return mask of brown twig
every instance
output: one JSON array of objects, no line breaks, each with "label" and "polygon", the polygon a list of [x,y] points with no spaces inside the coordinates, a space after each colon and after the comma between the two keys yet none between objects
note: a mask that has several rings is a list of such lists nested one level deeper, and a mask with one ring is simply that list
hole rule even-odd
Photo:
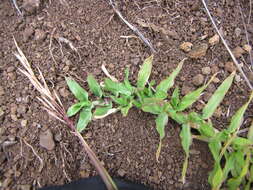
[{"label": "brown twig", "polygon": [[144,37],[144,36],[136,27],[131,24],[123,17],[121,13],[116,7],[113,1],[114,0],[109,0],[109,3],[112,7],[115,12],[119,17],[131,30],[135,32],[146,45],[151,49],[152,53],[155,53],[156,52],[153,46],[148,39]]},{"label": "brown twig", "polygon": [[210,12],[205,1],[206,0],[202,0],[202,2],[211,21],[216,31],[220,37],[223,43],[230,55],[234,63],[239,71],[242,75],[247,84],[251,91],[252,89],[253,91],[253,88],[249,80],[243,71],[235,57],[225,40],[219,30],[213,18],[212,17]]}]

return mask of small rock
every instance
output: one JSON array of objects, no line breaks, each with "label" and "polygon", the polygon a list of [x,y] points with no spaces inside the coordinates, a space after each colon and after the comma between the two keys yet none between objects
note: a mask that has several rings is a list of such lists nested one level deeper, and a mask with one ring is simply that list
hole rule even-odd
[{"label": "small rock", "polygon": [[248,52],[251,52],[252,51],[252,47],[250,45],[246,44],[243,46],[243,49]]},{"label": "small rock", "polygon": [[207,75],[209,75],[211,72],[211,68],[209,67],[203,67],[202,70],[202,74]]},{"label": "small rock", "polygon": [[214,74],[218,72],[219,72],[219,67],[216,65],[212,65],[211,69],[211,73]]},{"label": "small rock", "polygon": [[66,88],[61,88],[59,91],[60,96],[64,97],[64,98],[68,97],[70,93],[69,92]]},{"label": "small rock", "polygon": [[225,66],[225,70],[231,73],[234,71],[236,71],[236,68],[233,62],[226,62]]},{"label": "small rock", "polygon": [[26,10],[27,13],[32,14],[36,12],[36,11],[40,6],[40,0],[24,0],[23,3],[22,7]]},{"label": "small rock", "polygon": [[41,42],[45,40],[46,38],[46,33],[42,30],[37,29],[36,31],[35,29],[35,40]]},{"label": "small rock", "polygon": [[0,106],[0,117],[4,115],[4,112],[2,108]]},{"label": "small rock", "polygon": [[23,38],[24,42],[28,42],[28,41],[32,36],[34,33],[34,29],[32,28],[26,28],[23,34]]},{"label": "small rock", "polygon": [[215,83],[219,83],[220,82],[219,78],[215,77],[213,79],[214,84]]},{"label": "small rock", "polygon": [[11,114],[11,118],[13,121],[17,121],[18,119],[16,114]]},{"label": "small rock", "polygon": [[33,186],[29,185],[20,185],[18,186],[20,190],[31,190],[31,187]]},{"label": "small rock", "polygon": [[121,169],[120,168],[117,172],[120,177],[124,177],[127,172],[125,170]]},{"label": "small rock", "polygon": [[238,37],[241,35],[241,29],[237,27],[235,30],[235,34],[237,38]]},{"label": "small rock", "polygon": [[197,75],[193,77],[193,83],[195,86],[199,86],[203,84],[204,80],[204,76],[201,74],[197,74]]},{"label": "small rock", "polygon": [[13,72],[15,69],[15,67],[11,66],[9,67],[8,67],[6,71],[7,71],[7,73]]},{"label": "small rock", "polygon": [[185,52],[190,52],[192,48],[193,44],[189,42],[183,42],[180,46],[179,48]]},{"label": "small rock", "polygon": [[235,75],[235,82],[237,82],[237,83],[241,81],[241,79],[240,75]]},{"label": "small rock", "polygon": [[28,122],[27,120],[22,120],[21,122],[21,126],[24,127],[26,127]]},{"label": "small rock", "polygon": [[240,58],[242,55],[243,54],[245,53],[244,49],[238,46],[234,49],[233,50],[232,52],[236,58]]},{"label": "small rock", "polygon": [[0,88],[0,96],[4,95],[5,92],[4,91],[3,87],[1,85]]},{"label": "small rock", "polygon": [[214,36],[209,39],[209,44],[213,46],[219,43],[220,39],[219,35],[217,34],[214,35]]},{"label": "small rock", "polygon": [[44,148],[45,148],[50,151],[54,149],[55,145],[55,143],[53,139],[53,135],[50,129],[45,130],[47,131],[42,131],[40,134],[39,139],[40,137],[40,146]]},{"label": "small rock", "polygon": [[208,48],[208,45],[204,43],[201,44],[193,47],[193,49],[189,52],[188,56],[194,59],[195,59],[205,56]]}]

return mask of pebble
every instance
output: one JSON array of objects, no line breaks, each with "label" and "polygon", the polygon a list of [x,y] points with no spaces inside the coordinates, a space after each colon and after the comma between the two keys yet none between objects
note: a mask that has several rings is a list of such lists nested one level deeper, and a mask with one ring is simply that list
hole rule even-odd
[{"label": "pebble", "polygon": [[187,53],[191,51],[193,44],[189,42],[183,42],[180,46],[179,48],[185,52],[187,52]]},{"label": "pebble", "polygon": [[46,33],[42,30],[37,29],[36,31],[35,29],[35,38],[33,38],[37,41],[41,42],[45,40],[46,38]]},{"label": "pebble", "polygon": [[11,114],[11,118],[13,121],[17,121],[18,119],[16,114]]},{"label": "pebble", "polygon": [[225,65],[225,70],[231,73],[234,71],[236,71],[236,68],[233,62],[226,62]]},{"label": "pebble", "polygon": [[24,42],[28,42],[28,41],[32,36],[34,33],[34,29],[32,28],[26,28],[23,34],[23,38]]},{"label": "pebble", "polygon": [[240,75],[235,75],[235,82],[240,82],[241,80],[241,79]]},{"label": "pebble", "polygon": [[120,177],[124,177],[125,176],[127,172],[124,170],[123,169],[119,169],[117,172]]},{"label": "pebble", "polygon": [[13,66],[9,66],[11,67],[8,67],[6,71],[7,71],[7,73],[13,72],[15,69]]},{"label": "pebble", "polygon": [[237,27],[235,30],[235,34],[237,38],[238,37],[241,35],[241,29]]},{"label": "pebble", "polygon": [[64,98],[68,97],[70,93],[69,92],[65,87],[63,89],[62,87],[59,91],[60,96],[64,97]]},{"label": "pebble", "polygon": [[187,86],[188,85],[183,85],[181,92],[183,96],[184,95],[185,95],[192,91],[191,87]]},{"label": "pebble", "polygon": [[199,86],[203,84],[204,80],[204,76],[201,74],[197,74],[197,75],[193,77],[193,83],[195,86]]},{"label": "pebble", "polygon": [[31,14],[35,13],[38,8],[40,7],[40,2],[41,4],[40,0],[24,0],[23,3],[22,7],[24,8],[27,13]]},{"label": "pebble", "polygon": [[53,135],[50,129],[45,130],[47,131],[41,131],[39,138],[40,140],[40,146],[50,151],[54,149],[55,147],[55,143],[53,139]]},{"label": "pebble", "polygon": [[248,52],[251,52],[252,51],[252,47],[250,45],[246,44],[243,46],[243,49]]},{"label": "pebble", "polygon": [[214,36],[209,39],[209,44],[213,46],[219,43],[220,39],[219,35],[217,34],[214,35]]},{"label": "pebble", "polygon": [[208,48],[208,44],[202,43],[202,44],[194,46],[193,45],[193,49],[189,52],[188,56],[191,58],[195,59],[205,56]]},{"label": "pebble", "polygon": [[28,122],[27,120],[22,120],[21,122],[21,126],[24,127],[26,127]]},{"label": "pebble", "polygon": [[211,74],[211,68],[209,67],[203,67],[202,70],[202,74],[207,75]]},{"label": "pebble", "polygon": [[213,65],[211,68],[211,73],[214,74],[218,72],[219,72],[219,67],[217,65]]},{"label": "pebble", "polygon": [[3,87],[1,85],[0,88],[0,96],[3,96],[5,92],[4,91]]},{"label": "pebble", "polygon": [[239,46],[235,47],[237,48],[234,48],[232,52],[236,58],[240,58],[242,55],[243,54],[245,53],[244,49]]}]

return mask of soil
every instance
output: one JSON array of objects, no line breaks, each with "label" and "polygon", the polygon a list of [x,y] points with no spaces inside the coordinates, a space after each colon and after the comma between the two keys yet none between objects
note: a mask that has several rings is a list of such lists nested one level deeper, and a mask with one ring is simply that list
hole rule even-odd
[{"label": "soil", "polygon": [[[2,0],[0,4],[0,58],[0,143],[2,147],[0,154],[0,190],[27,190],[54,184],[63,184],[80,178],[97,175],[88,158],[77,140],[64,125],[48,115],[36,98],[38,94],[24,75],[18,70],[22,67],[13,54],[16,50],[13,39],[14,36],[19,45],[34,68],[38,67],[46,78],[48,85],[58,91],[66,108],[74,102],[74,98],[68,90],[63,76],[71,76],[77,80],[85,87],[87,73],[93,73],[100,81],[105,77],[101,69],[103,63],[111,74],[117,78],[122,80],[125,67],[130,67],[132,82],[136,79],[137,72],[143,60],[151,54],[150,50],[142,41],[138,39],[130,28],[120,20],[106,0],[35,1],[40,3],[40,7],[33,7],[25,0],[16,2],[25,15],[20,17],[11,0]],[[83,134],[91,147],[98,155],[111,175],[145,184],[156,190],[185,189],[210,189],[207,181],[208,173],[212,168],[213,161],[206,144],[198,141],[194,141],[191,150],[190,162],[185,185],[180,182],[180,177],[184,156],[179,137],[180,127],[174,121],[169,121],[159,163],[155,160],[155,154],[159,140],[152,115],[132,109],[127,117],[123,117],[118,113],[101,120],[92,122]],[[140,30],[156,49],[152,77],[158,81],[168,76],[181,60],[189,55],[180,49],[182,42],[189,42],[196,46],[203,44],[208,44],[208,40],[215,35],[214,29],[209,20],[200,1],[196,0],[182,1],[163,0],[155,1],[146,0],[140,1],[131,1],[127,0],[116,2],[119,9],[126,19]],[[209,78],[213,73],[218,72],[216,82],[211,84],[199,102],[193,105],[191,110],[199,111],[210,95],[216,88],[231,72],[231,67],[223,67],[232,60],[221,42],[214,45],[209,45],[207,52],[203,51],[198,59],[188,58],[176,82],[177,86],[181,87],[184,94],[196,88]],[[231,48],[246,45],[245,33],[239,7],[236,0],[225,1],[214,0],[209,2],[210,9]],[[218,128],[224,128],[232,115],[248,98],[249,90],[239,73],[237,78],[222,104],[213,119]],[[46,130],[53,137],[49,151],[40,145],[40,135]],[[253,78],[248,69],[250,64],[249,54],[245,53],[239,60],[243,63],[243,67],[249,78]],[[249,15],[249,0],[241,1],[243,12],[246,16],[246,23]],[[252,22],[248,26],[249,39],[252,44],[253,27]],[[57,39],[68,39],[76,49],[71,48],[68,43]],[[43,161],[43,169],[40,168],[41,164],[39,158]],[[248,111],[246,118],[253,114]],[[202,68],[208,67],[202,74]],[[147,25],[154,27],[143,26],[143,22]]]}]

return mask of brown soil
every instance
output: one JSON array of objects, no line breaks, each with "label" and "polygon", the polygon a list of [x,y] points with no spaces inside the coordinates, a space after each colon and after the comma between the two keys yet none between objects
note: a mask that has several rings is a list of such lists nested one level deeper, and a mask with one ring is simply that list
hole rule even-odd
[{"label": "brown soil", "polygon": [[[119,18],[114,12],[106,0],[98,0],[42,1],[41,7],[30,14],[26,14],[23,18],[19,17],[13,5],[11,0],[2,0],[0,4],[0,103],[0,108],[4,113],[0,118],[0,144],[17,142],[0,150],[0,189],[18,189],[27,190],[53,184],[59,184],[96,174],[86,154],[82,150],[77,139],[70,134],[63,124],[48,116],[36,99],[37,93],[26,78],[17,69],[22,67],[12,53],[16,51],[13,39],[13,35],[30,62],[35,66],[41,69],[49,85],[59,91],[64,104],[66,108],[74,102],[73,96],[68,92],[63,76],[69,75],[75,78],[84,86],[87,73],[93,73],[100,81],[104,76],[101,70],[101,65],[105,64],[111,74],[122,80],[124,68],[129,67],[132,75],[132,80],[136,79],[136,74],[144,58],[151,54],[149,48],[144,45],[142,41],[131,37],[127,39],[120,37],[135,35]],[[197,141],[193,142],[186,184],[181,185],[180,178],[184,154],[180,144],[179,132],[181,128],[171,120],[166,129],[166,136],[159,163],[154,159],[159,138],[154,126],[154,119],[151,115],[132,109],[127,117],[116,114],[102,120],[93,122],[83,134],[93,149],[104,163],[111,175],[146,184],[151,187],[159,190],[180,189],[210,189],[207,180],[208,173],[212,168],[212,160],[206,144]],[[159,81],[169,74],[183,58],[188,56],[178,48],[183,41],[190,42],[196,45],[202,43],[208,43],[208,39],[215,35],[214,30],[206,15],[201,2],[197,0],[181,1],[169,1],[165,0],[153,1],[148,0],[140,1],[126,1],[117,1],[119,9],[129,22],[137,26],[140,30],[151,42],[157,51],[155,57],[152,78]],[[176,83],[186,91],[197,87],[193,85],[193,76],[202,73],[201,68],[208,66],[214,72],[219,71],[218,77],[221,82],[229,74],[224,68],[224,64],[231,59],[221,42],[209,48],[205,56],[198,59],[188,59]],[[209,2],[209,6],[232,49],[238,46],[243,46],[246,42],[242,21],[236,0],[225,1],[215,0]],[[226,114],[230,108],[230,116],[245,102],[248,96],[248,87],[242,82],[235,82],[226,97],[215,118],[215,124],[220,128],[225,127],[228,121]],[[39,134],[49,128],[53,132],[56,144],[54,150],[48,151],[39,145]],[[168,35],[155,31],[150,28],[144,28],[138,24],[140,19],[145,22],[170,31]],[[58,37],[63,37],[71,41],[77,49],[78,53],[74,51],[66,44],[57,42]],[[202,98],[205,102],[208,95],[213,92],[220,82],[211,84],[206,93]],[[44,165],[43,170],[39,171],[40,163],[30,147],[25,142],[29,143],[43,161]],[[247,16],[249,12],[249,1],[245,0],[242,4],[243,11]],[[249,56],[244,54],[245,61],[244,68],[246,72],[249,65]],[[248,25],[249,38],[252,39],[252,25]],[[196,110],[201,107],[201,103],[197,103],[191,108]],[[242,30],[237,37],[235,31]],[[53,55],[55,60],[51,57],[50,48]],[[22,1],[18,1],[18,5],[22,5]],[[200,38],[207,35],[205,39]]]}]

